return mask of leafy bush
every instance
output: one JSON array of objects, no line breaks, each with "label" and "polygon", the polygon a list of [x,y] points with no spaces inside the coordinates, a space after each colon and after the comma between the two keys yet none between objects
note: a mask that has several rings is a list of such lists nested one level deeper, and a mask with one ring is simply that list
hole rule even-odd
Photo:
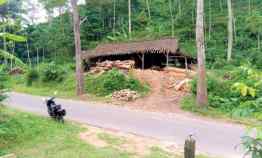
[{"label": "leafy bush", "polygon": [[40,73],[41,73],[41,77],[42,81],[46,83],[47,82],[60,82],[64,80],[65,74],[66,72],[64,68],[60,65],[58,65],[53,62],[52,62],[48,64],[43,64],[43,66],[41,66]]},{"label": "leafy bush", "polygon": [[139,92],[143,92],[147,90],[147,87],[142,85],[139,81],[133,78],[134,77],[127,76],[121,72],[115,69],[108,71],[98,76],[90,76],[92,75],[87,76],[86,82],[86,86],[87,92],[100,96],[105,96],[110,94],[114,92],[114,91],[118,91],[124,89],[129,89],[134,90]]},{"label": "leafy bush", "polygon": [[27,71],[29,72],[26,73],[26,83],[28,86],[32,86],[33,82],[38,80],[39,78],[39,74],[37,70],[35,69],[31,69]]},{"label": "leafy bush", "polygon": [[[223,74],[208,75],[207,80],[208,95],[209,101],[209,106],[220,110],[227,113],[230,113],[232,117],[262,117],[258,113],[262,111],[262,72],[245,65],[238,68],[234,68],[233,70],[224,72]],[[196,79],[192,81],[191,92],[196,95]]]},{"label": "leafy bush", "polygon": [[261,125],[260,127],[256,127],[252,130],[256,131],[256,136],[253,136],[247,135],[243,137],[242,138],[242,144],[246,150],[245,156],[251,156],[251,158],[261,158],[262,156],[262,132]]}]

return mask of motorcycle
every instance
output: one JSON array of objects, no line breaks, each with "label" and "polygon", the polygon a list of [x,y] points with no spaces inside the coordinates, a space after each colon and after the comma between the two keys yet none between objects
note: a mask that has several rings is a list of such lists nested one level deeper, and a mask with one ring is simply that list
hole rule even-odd
[{"label": "motorcycle", "polygon": [[54,100],[56,98],[54,97],[51,98],[46,100],[46,103],[49,116],[55,120],[60,122],[64,122],[64,117],[66,114],[66,110],[64,109],[62,109],[61,105],[57,105]]}]

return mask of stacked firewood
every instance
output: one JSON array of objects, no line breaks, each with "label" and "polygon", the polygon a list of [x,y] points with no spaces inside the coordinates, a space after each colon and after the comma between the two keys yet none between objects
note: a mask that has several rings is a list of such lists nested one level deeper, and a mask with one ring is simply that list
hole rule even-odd
[{"label": "stacked firewood", "polygon": [[129,89],[122,89],[124,90],[117,91],[112,94],[112,98],[115,100],[122,101],[132,101],[138,98],[139,96],[137,92],[135,91],[133,91]]},{"label": "stacked firewood", "polygon": [[134,67],[135,63],[133,60],[129,60],[119,61],[121,60],[111,61],[107,60],[102,62],[97,62],[95,67],[92,67],[90,71],[92,73],[100,73],[113,69],[111,68],[116,68],[122,70],[128,70]]}]

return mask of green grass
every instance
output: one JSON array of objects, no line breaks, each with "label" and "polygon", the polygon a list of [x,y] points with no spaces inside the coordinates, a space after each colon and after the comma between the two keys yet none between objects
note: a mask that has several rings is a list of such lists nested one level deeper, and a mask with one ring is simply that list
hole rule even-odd
[{"label": "green grass", "polygon": [[[108,143],[107,147],[100,148],[91,144],[93,143],[84,141],[79,138],[79,133],[88,129],[82,127],[78,124],[70,122],[66,122],[65,124],[58,123],[48,118],[42,117],[0,106],[0,156],[12,153],[16,154],[18,158],[133,158],[137,158],[137,154],[126,152],[124,148],[123,150],[118,146],[128,141],[122,138],[104,133],[98,134],[98,137]],[[149,154],[143,158],[182,158],[182,156],[171,154],[157,147],[152,147]],[[196,157],[199,158],[208,158],[206,157]]]},{"label": "green grass", "polygon": [[117,137],[106,133],[100,133],[96,136],[98,136],[98,138],[104,141],[108,144],[116,146],[120,145],[124,143],[125,143],[126,140],[122,138]]},{"label": "green grass", "polygon": [[234,117],[230,114],[222,111],[221,110],[209,107],[202,108],[198,108],[196,104],[195,103],[195,98],[192,96],[187,96],[186,98],[185,96],[181,102],[181,108],[186,111],[192,112],[198,115],[207,117],[229,121],[246,125],[250,125],[253,126],[260,123],[259,121],[253,118],[248,118]]},{"label": "green grass", "polygon": [[[173,156],[169,153],[165,151],[158,147],[152,147],[150,150],[150,154],[145,157],[146,158],[169,158]],[[179,158],[179,156],[175,156],[175,158]]]},{"label": "green grass", "polygon": [[61,124],[57,123],[50,119],[36,116],[26,113],[1,107],[0,123],[0,156],[9,153],[14,153],[20,158],[86,158],[129,158],[133,156],[129,153],[123,152],[112,147],[102,148],[98,148],[79,139],[78,134],[83,130],[78,125],[71,123]]},{"label": "green grass", "polygon": [[54,82],[46,83],[42,83],[41,81],[33,82],[32,86],[27,86],[25,76],[22,75],[14,76],[11,77],[11,81],[9,83],[12,90],[19,92],[26,93],[34,95],[49,96],[54,94],[54,92],[57,92],[57,96],[67,98],[71,98],[76,97],[75,90],[75,76],[73,73],[69,73],[65,79],[65,80],[59,83]]}]

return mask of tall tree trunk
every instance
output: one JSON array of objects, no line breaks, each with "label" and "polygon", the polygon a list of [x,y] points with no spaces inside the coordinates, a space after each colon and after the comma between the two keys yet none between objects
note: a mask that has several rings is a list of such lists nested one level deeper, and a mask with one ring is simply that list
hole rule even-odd
[{"label": "tall tree trunk", "polygon": [[[12,55],[15,55],[15,42],[12,42]],[[12,71],[13,67],[13,59],[11,57],[11,67],[10,65]]]},{"label": "tall tree trunk", "polygon": [[[4,51],[8,52],[7,51],[7,47],[6,36],[3,36],[3,43]],[[4,61],[7,66],[8,62],[6,57],[4,57]],[[6,33],[6,28],[4,25],[3,29],[3,33]]]},{"label": "tall tree trunk", "polygon": [[182,11],[181,0],[178,0],[178,9],[179,11],[178,12],[180,16],[182,13]]},{"label": "tall tree trunk", "polygon": [[37,46],[37,69],[39,72],[39,50]]},{"label": "tall tree trunk", "polygon": [[197,0],[197,10],[196,29],[196,38],[197,52],[198,68],[198,72],[197,91],[197,102],[196,102],[198,106],[205,106],[208,104],[207,89],[206,78],[205,59],[205,54],[204,35],[204,0]]},{"label": "tall tree trunk", "polygon": [[131,0],[128,0],[128,10],[129,24],[129,39],[133,38],[132,37],[132,25],[131,16],[132,16],[131,9]]},{"label": "tall tree trunk", "polygon": [[261,48],[260,37],[260,33],[258,33],[257,36],[258,46],[258,50],[262,49]]},{"label": "tall tree trunk", "polygon": [[219,0],[220,4],[220,11],[223,12],[223,0]]},{"label": "tall tree trunk", "polygon": [[32,64],[31,63],[30,53],[28,41],[26,41],[27,53],[27,62],[29,63],[30,69]]},{"label": "tall tree trunk", "polygon": [[116,27],[116,0],[113,0],[113,34],[115,37]]},{"label": "tall tree trunk", "polygon": [[251,0],[249,0],[249,15],[251,15]]},{"label": "tall tree trunk", "polygon": [[209,31],[208,37],[209,41],[211,39],[212,25],[212,8],[211,10],[212,5],[211,0],[209,0],[209,29],[208,27]]},{"label": "tall tree trunk", "polygon": [[169,0],[169,9],[170,13],[171,25],[171,34],[173,38],[174,36],[174,18],[173,13],[172,0]]},{"label": "tall tree trunk", "polygon": [[75,48],[76,72],[76,83],[77,81],[76,89],[76,93],[77,95],[81,95],[84,94],[84,79],[82,66],[81,49],[80,29],[80,19],[77,6],[77,0],[71,0],[71,3],[73,11],[73,20],[74,30]]},{"label": "tall tree trunk", "polygon": [[149,0],[146,0],[146,4],[148,13],[148,17],[151,22],[151,12],[150,7]]},{"label": "tall tree trunk", "polygon": [[43,47],[42,49],[42,62],[44,62],[45,58],[45,51]]},{"label": "tall tree trunk", "polygon": [[233,17],[232,4],[231,0],[227,0],[228,8],[228,44],[227,57],[227,61],[230,61],[232,59],[232,55],[233,41]]}]

